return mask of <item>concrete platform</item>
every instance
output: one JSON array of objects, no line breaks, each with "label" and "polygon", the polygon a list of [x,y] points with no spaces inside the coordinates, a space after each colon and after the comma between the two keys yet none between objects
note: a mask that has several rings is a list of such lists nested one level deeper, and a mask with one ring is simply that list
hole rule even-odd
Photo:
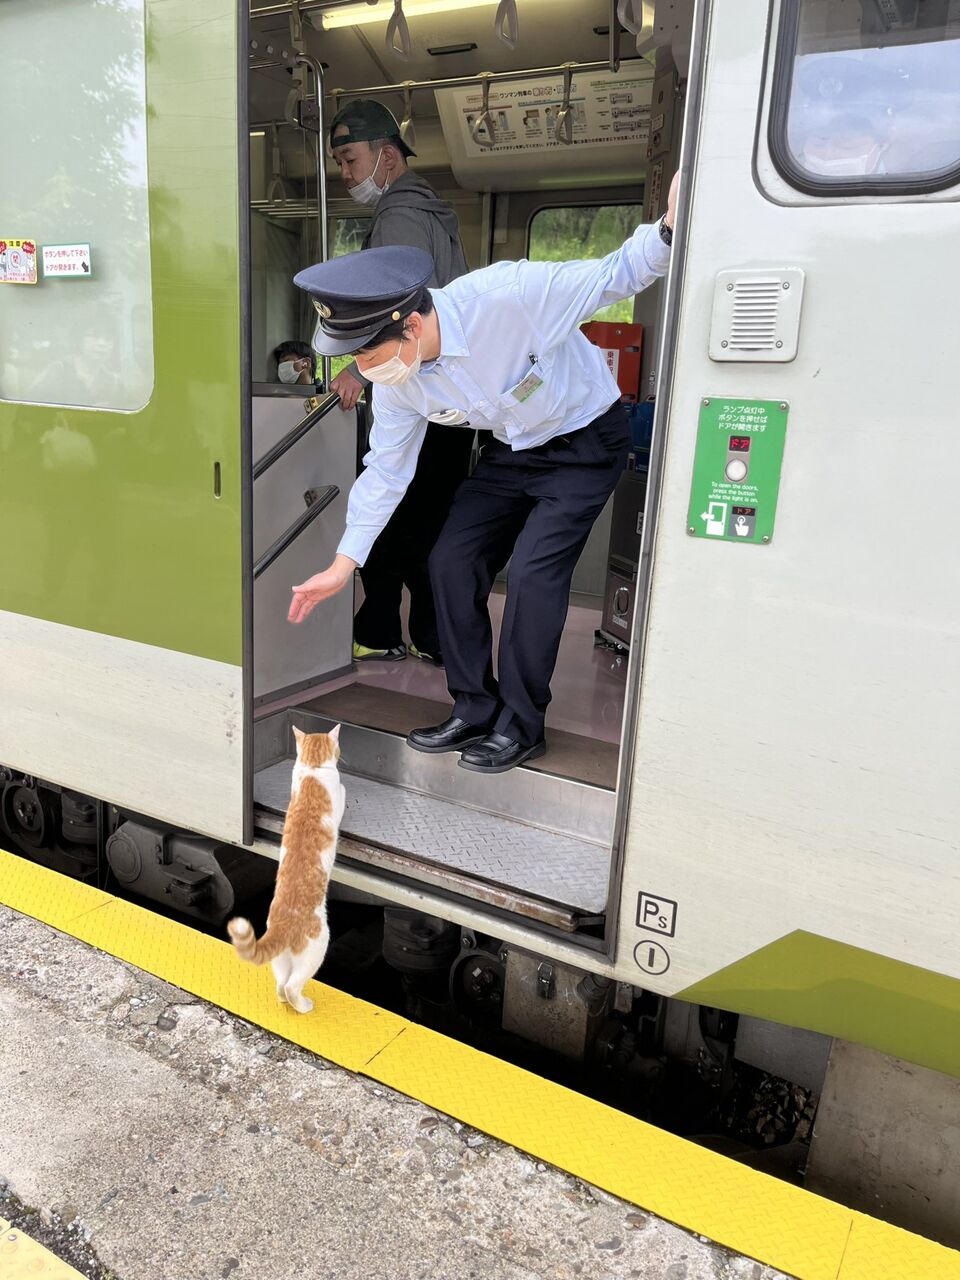
[{"label": "concrete platform", "polygon": [[777,1280],[783,1273],[731,1253],[372,1081],[356,1075],[131,966],[4,906],[0,909],[0,1174],[23,1201],[74,1225],[115,1280],[244,1280],[421,1280]]}]

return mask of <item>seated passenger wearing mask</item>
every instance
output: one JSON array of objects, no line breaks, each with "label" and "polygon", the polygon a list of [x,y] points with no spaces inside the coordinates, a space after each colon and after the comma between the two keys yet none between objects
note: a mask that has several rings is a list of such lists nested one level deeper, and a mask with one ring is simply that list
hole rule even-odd
[{"label": "seated passenger wearing mask", "polygon": [[294,339],[280,343],[275,349],[273,355],[277,365],[277,376],[280,382],[288,384],[314,385],[316,380],[315,365],[315,354],[309,344]]}]

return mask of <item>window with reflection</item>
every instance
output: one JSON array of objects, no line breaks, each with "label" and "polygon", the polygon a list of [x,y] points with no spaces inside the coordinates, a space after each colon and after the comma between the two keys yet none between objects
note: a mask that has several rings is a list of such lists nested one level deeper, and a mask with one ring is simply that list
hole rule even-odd
[{"label": "window with reflection", "polygon": [[[630,237],[642,219],[642,207],[638,204],[610,204],[608,205],[552,207],[541,209],[532,218],[529,226],[527,255],[530,261],[554,261],[558,262],[605,257],[618,248]],[[626,299],[601,309],[590,320],[631,323],[634,310],[633,299]]]},{"label": "window with reflection", "polygon": [[333,258],[361,250],[363,246],[363,242],[370,230],[373,220],[368,216],[345,216],[336,219],[333,225],[334,233],[329,257]]},{"label": "window with reflection", "polygon": [[[0,118],[4,123],[0,162],[0,341],[0,396],[2,400],[117,410],[139,410],[150,398],[154,376],[146,133],[144,0],[2,0],[0,7]],[[10,269],[11,256],[25,240],[35,247],[36,283],[18,283],[24,272]]]},{"label": "window with reflection", "polygon": [[803,191],[847,191],[854,194],[939,190],[960,180],[960,6],[928,0],[786,0],[783,11],[771,123],[771,151],[784,176]]}]

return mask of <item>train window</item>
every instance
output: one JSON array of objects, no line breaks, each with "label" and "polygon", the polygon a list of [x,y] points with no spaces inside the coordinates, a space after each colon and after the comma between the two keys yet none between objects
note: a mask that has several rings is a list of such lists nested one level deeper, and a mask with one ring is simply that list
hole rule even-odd
[{"label": "train window", "polygon": [[[370,229],[372,219],[368,216],[344,216],[335,219],[331,226],[332,236],[331,240],[330,257],[333,258],[361,250],[364,239]],[[333,357],[331,361],[331,378],[335,377],[345,368],[354,363],[354,356]]]},{"label": "train window", "polygon": [[[617,249],[632,234],[641,218],[641,207],[637,204],[551,207],[539,210],[532,218],[529,227],[527,256],[532,261],[564,261],[603,257]],[[626,322],[633,321],[634,303],[629,299],[611,305],[597,312],[591,319]]]},{"label": "train window", "polygon": [[146,139],[144,0],[3,0],[0,48],[0,117],[4,122],[0,164],[0,400],[120,410],[139,410],[150,398],[154,375]]},{"label": "train window", "polygon": [[813,195],[893,195],[941,190],[960,181],[960,15],[937,0],[856,0],[841,5],[832,0],[784,0],[770,115],[770,151],[781,176],[800,190]]},{"label": "train window", "polygon": [[369,216],[347,216],[337,218],[333,225],[333,242],[330,253],[330,257],[338,257],[361,249],[365,238],[370,229],[372,220]]}]

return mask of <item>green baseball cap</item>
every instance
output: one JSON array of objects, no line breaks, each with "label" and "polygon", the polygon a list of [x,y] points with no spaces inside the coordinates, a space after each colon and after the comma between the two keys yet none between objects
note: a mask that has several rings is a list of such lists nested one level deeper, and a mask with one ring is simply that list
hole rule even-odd
[{"label": "green baseball cap", "polygon": [[[380,102],[370,99],[357,99],[342,108],[333,119],[330,128],[330,142],[331,148],[362,141],[370,142],[384,140],[395,141],[405,156],[417,155],[400,136],[400,127],[394,115]],[[344,126],[347,132],[334,139],[334,132]]]}]

